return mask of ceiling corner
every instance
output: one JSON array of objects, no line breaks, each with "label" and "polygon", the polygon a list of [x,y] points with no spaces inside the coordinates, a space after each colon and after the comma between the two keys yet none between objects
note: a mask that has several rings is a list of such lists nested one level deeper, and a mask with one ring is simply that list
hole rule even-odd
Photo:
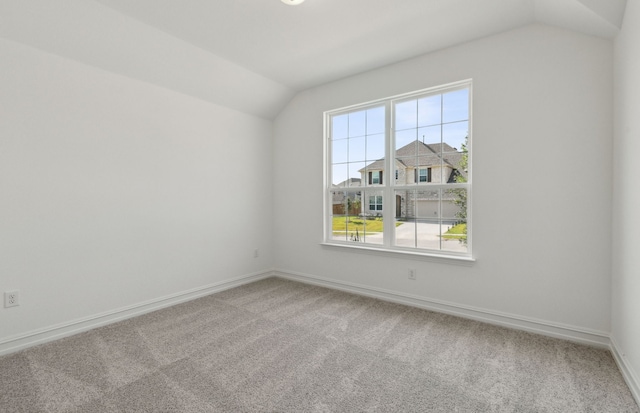
[{"label": "ceiling corner", "polygon": [[621,29],[627,0],[576,0],[579,2],[602,18],[615,26],[619,29]]}]

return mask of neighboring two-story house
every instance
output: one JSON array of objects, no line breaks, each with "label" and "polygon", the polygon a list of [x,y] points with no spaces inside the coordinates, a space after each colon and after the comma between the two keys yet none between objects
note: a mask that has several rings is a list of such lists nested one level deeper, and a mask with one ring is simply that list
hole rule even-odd
[{"label": "neighboring two-story house", "polygon": [[[455,183],[458,175],[466,178],[467,171],[460,170],[460,164],[463,158],[463,153],[457,149],[445,143],[426,144],[417,140],[396,150],[394,178],[396,185],[426,184],[423,189],[397,191],[395,197],[395,215],[399,218],[407,218],[414,217],[425,218],[438,217],[439,206],[438,191],[425,187],[429,183]],[[385,158],[375,161],[360,170],[362,183],[370,188],[383,184],[385,163]],[[446,218],[454,218],[459,207],[454,203],[455,195],[447,191],[443,191],[441,217]],[[381,196],[369,195],[363,206],[364,213],[375,215],[381,214],[384,207]]]}]

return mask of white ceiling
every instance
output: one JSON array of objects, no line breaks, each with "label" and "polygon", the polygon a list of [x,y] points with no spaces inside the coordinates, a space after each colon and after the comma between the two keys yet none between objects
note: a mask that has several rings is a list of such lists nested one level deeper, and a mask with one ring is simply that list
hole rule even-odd
[{"label": "white ceiling", "polygon": [[[522,0],[309,0],[298,6],[288,6],[277,0],[96,0],[102,3],[206,50],[295,89],[303,89],[394,62],[540,20],[574,27],[591,34],[606,36],[614,34],[613,26],[578,0],[558,0],[544,1]],[[621,2],[613,0],[590,0],[608,12]]]},{"label": "white ceiling", "polygon": [[277,0],[0,0],[0,37],[32,46],[54,54],[266,118],[273,118],[293,95],[298,91],[450,46],[532,23],[548,24],[608,39],[614,38],[622,24],[626,0],[307,0],[299,6],[288,6]]}]

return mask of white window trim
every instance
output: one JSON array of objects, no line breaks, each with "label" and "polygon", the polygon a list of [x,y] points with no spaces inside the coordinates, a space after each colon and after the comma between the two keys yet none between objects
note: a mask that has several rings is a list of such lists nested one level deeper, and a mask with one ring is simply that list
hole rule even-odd
[{"label": "white window trim", "polygon": [[[447,84],[349,106],[324,112],[323,127],[323,165],[324,170],[323,181],[324,206],[323,211],[323,241],[321,245],[329,247],[347,248],[351,250],[369,253],[373,252],[422,258],[443,262],[450,260],[470,263],[475,261],[472,246],[472,215],[472,169],[473,155],[468,159],[468,182],[454,184],[423,182],[418,182],[408,185],[395,185],[393,175],[396,168],[394,162],[395,137],[392,128],[393,104],[399,101],[412,99],[419,96],[451,92],[456,90],[469,89],[469,115],[468,119],[469,131],[467,146],[468,151],[472,154],[473,107],[472,80],[467,79],[462,81]],[[385,151],[385,168],[383,172],[383,179],[386,184],[378,188],[383,191],[383,203],[388,203],[395,198],[395,190],[412,190],[445,189],[463,188],[467,189],[467,252],[461,252],[401,247],[395,245],[395,219],[384,219],[384,241],[383,245],[371,244],[359,244],[331,239],[332,225],[329,212],[332,207],[331,186],[330,141],[331,120],[333,116],[383,105],[385,105],[385,124],[389,134]],[[347,190],[356,188],[343,188]]]}]

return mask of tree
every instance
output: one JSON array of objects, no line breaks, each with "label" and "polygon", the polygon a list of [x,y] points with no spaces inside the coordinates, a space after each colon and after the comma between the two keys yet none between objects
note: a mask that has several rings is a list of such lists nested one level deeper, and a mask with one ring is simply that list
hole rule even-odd
[{"label": "tree", "polygon": [[356,198],[352,200],[349,196],[347,199],[347,215],[359,215],[361,211],[361,203],[360,198]]},{"label": "tree", "polygon": [[[467,200],[468,194],[466,189],[457,188],[452,190],[452,192],[455,196],[454,202],[459,208],[455,215],[460,220],[460,224],[463,225],[463,232],[464,236],[460,238],[460,242],[467,245]],[[468,149],[467,145],[468,139],[468,135],[461,147],[462,155],[461,159],[458,165],[458,171],[463,171],[466,173],[468,170]],[[467,182],[466,176],[460,172],[458,172],[455,178],[456,183],[462,183]]]}]

